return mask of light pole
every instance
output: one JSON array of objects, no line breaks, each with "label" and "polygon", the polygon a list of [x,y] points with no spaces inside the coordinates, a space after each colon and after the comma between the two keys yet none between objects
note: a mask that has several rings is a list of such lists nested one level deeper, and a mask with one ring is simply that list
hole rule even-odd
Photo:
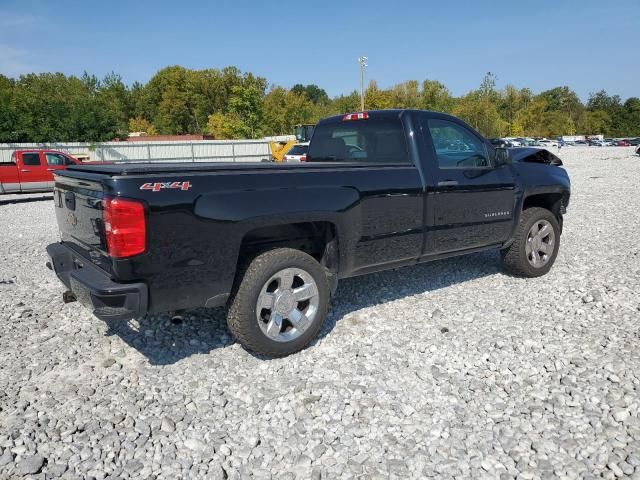
[{"label": "light pole", "polygon": [[365,107],[364,84],[364,70],[367,65],[368,58],[365,56],[361,56],[357,59],[360,65],[360,85],[361,107],[361,111],[364,111]]}]

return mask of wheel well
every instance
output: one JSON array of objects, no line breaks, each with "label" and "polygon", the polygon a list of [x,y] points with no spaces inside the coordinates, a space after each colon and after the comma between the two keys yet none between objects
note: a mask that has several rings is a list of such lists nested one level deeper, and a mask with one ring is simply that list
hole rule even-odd
[{"label": "wheel well", "polygon": [[529,208],[536,207],[544,208],[552,212],[557,218],[561,218],[561,210],[563,195],[560,193],[549,193],[547,194],[539,194],[530,196],[525,199],[523,205],[523,211]]},{"label": "wheel well", "polygon": [[338,246],[335,225],[329,222],[303,222],[262,227],[247,232],[241,243],[238,261],[239,264],[265,250],[286,247],[298,249],[310,255],[332,272],[336,272],[338,268]]}]

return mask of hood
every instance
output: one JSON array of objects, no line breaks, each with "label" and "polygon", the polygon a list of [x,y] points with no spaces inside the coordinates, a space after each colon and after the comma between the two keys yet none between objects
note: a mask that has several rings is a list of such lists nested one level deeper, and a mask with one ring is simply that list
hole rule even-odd
[{"label": "hood", "polygon": [[517,147],[510,149],[511,157],[513,162],[521,162],[540,163],[558,166],[563,165],[563,162],[557,156],[545,149],[532,147]]}]

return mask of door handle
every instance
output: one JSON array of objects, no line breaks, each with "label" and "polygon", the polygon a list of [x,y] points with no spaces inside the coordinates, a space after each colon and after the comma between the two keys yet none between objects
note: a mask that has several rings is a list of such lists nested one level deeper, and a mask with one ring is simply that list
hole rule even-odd
[{"label": "door handle", "polygon": [[56,171],[56,169],[52,168],[48,168],[47,170],[51,172]]},{"label": "door handle", "polygon": [[455,186],[459,185],[458,181],[452,180],[448,180],[444,181],[439,181],[437,184],[437,186]]},{"label": "door handle", "polygon": [[30,172],[30,170],[28,169],[21,169],[21,172],[26,173]]}]

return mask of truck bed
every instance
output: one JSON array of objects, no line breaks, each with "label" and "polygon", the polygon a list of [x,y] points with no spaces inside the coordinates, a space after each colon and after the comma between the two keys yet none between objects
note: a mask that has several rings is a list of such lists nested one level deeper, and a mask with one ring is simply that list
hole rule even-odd
[{"label": "truck bed", "polygon": [[362,162],[331,162],[297,163],[248,162],[239,163],[219,162],[197,162],[193,163],[179,162],[136,162],[134,163],[126,163],[95,165],[81,165],[68,167],[66,171],[76,171],[113,176],[125,176],[130,175],[153,174],[199,173],[229,171],[266,170],[285,170],[305,168],[324,168],[331,167],[368,168],[373,164]]}]

